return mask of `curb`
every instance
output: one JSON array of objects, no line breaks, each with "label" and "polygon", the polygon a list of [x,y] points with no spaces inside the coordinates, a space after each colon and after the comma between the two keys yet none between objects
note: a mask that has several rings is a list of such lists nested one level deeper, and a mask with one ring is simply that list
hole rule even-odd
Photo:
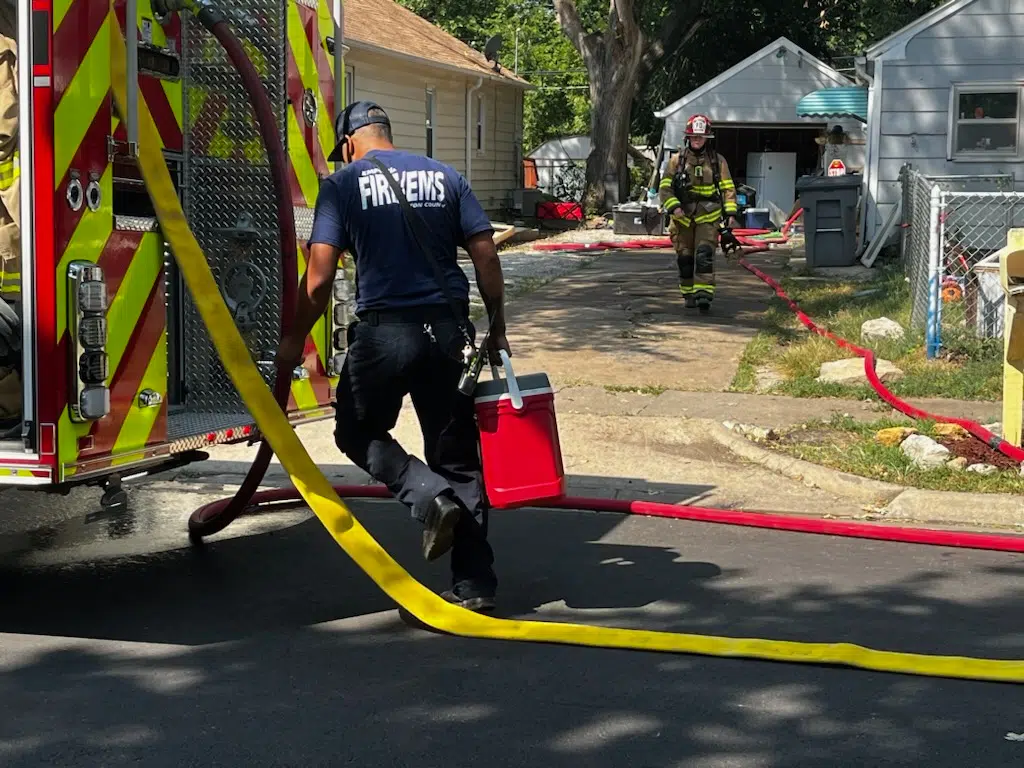
[{"label": "curb", "polygon": [[934,491],[882,482],[850,474],[779,454],[761,447],[714,421],[706,421],[709,435],[716,441],[740,457],[809,486],[878,507],[881,519],[945,525],[984,526],[1019,528],[1024,527],[1024,500],[1017,495]]},{"label": "curb", "polygon": [[731,431],[714,421],[707,421],[708,432],[714,440],[739,456],[806,485],[859,501],[865,504],[877,505],[890,503],[905,491],[905,487],[837,471],[798,459],[789,457],[761,448],[746,438]]}]

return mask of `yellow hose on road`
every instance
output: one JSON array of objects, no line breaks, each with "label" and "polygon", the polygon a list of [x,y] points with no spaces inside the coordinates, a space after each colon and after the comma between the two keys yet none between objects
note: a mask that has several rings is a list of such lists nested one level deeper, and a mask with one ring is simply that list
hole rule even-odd
[{"label": "yellow hose on road", "polygon": [[[258,371],[222,299],[204,255],[187,222],[162,155],[159,133],[144,100],[139,98],[139,166],[166,239],[228,374],[299,492],[334,539],[366,574],[395,602],[425,624],[441,631],[461,636],[778,661],[851,666],[871,670],[929,676],[1023,683],[1024,661],[920,655],[876,650],[845,643],[812,643],[719,637],[562,623],[497,619],[453,606],[412,578],[360,525],[309,456]],[[126,112],[126,49],[119,25],[113,22],[111,52],[114,99],[122,116]]]}]

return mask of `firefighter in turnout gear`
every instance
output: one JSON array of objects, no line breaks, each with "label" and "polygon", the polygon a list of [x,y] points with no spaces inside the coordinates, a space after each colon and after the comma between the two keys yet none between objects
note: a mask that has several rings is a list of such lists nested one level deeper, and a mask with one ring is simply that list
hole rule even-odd
[{"label": "firefighter in turnout gear", "polygon": [[718,231],[725,215],[732,223],[737,212],[735,187],[726,160],[714,148],[710,119],[698,113],[686,121],[686,145],[669,159],[660,185],[659,194],[663,209],[671,215],[669,231],[677,257],[680,291],[688,308],[697,307],[703,312],[709,311],[715,292],[714,256],[718,240]]}]

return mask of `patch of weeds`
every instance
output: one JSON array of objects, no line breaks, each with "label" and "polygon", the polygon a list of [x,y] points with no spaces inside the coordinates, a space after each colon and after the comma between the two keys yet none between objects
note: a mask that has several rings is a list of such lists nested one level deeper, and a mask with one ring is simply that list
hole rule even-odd
[{"label": "patch of weeds", "polygon": [[[906,374],[902,379],[887,386],[900,397],[943,397],[966,400],[995,400],[1001,396],[1001,342],[997,339],[978,339],[967,331],[944,330],[941,359],[927,360],[924,350],[924,333],[910,325],[911,301],[909,287],[899,266],[889,266],[871,283],[847,281],[805,281],[789,277],[782,280],[783,287],[819,327],[858,344],[863,322],[885,316],[899,323],[906,331],[904,338],[870,343],[877,358],[891,361]],[[796,397],[835,397],[861,400],[871,392],[866,382],[856,385],[824,384],[816,381],[823,363],[853,357],[834,342],[806,329],[787,305],[776,297],[764,315],[762,329],[746,348],[729,389],[744,392],[757,391],[757,367],[770,367],[786,379],[772,391]]]},{"label": "patch of weeds", "polygon": [[608,393],[633,393],[654,396],[658,396],[668,390],[665,387],[653,385],[643,386],[632,386],[610,385],[605,385],[604,388]]},{"label": "patch of weeds", "polygon": [[[895,418],[882,419],[867,423],[838,415],[827,421],[812,422],[784,433],[773,448],[788,455],[845,472],[891,483],[932,490],[989,493],[1024,494],[1024,479],[1017,470],[1002,471],[992,475],[984,475],[943,467],[927,470],[916,467],[904,453],[899,445],[885,446],[875,440],[876,433],[884,428],[910,426],[908,421]],[[922,435],[934,437],[935,422],[914,422],[913,427]]]}]

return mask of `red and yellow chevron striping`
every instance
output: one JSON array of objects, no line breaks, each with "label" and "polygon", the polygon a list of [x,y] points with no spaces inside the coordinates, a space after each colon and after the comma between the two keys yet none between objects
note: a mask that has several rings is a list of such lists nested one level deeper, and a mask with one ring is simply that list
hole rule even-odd
[{"label": "red and yellow chevron striping", "polygon": [[[314,207],[320,178],[331,173],[326,159],[334,145],[333,115],[334,109],[334,91],[332,69],[326,53],[320,28],[321,16],[318,11],[295,0],[288,0],[287,36],[288,40],[288,96],[291,106],[288,116],[288,143],[293,173],[293,205]],[[307,118],[310,114],[315,115],[312,121]]]},{"label": "red and yellow chevron striping", "polygon": [[[113,129],[124,135],[111,111],[110,84],[110,35],[116,34],[108,4],[97,0],[72,0],[54,15],[55,47],[63,45],[55,65],[54,157],[57,206],[56,245],[59,261],[56,274],[56,332],[60,367],[67,371],[69,344],[67,333],[67,266],[73,260],[93,261],[102,266],[107,283],[109,304],[107,346],[112,406],[110,415],[94,423],[74,424],[65,405],[58,424],[58,464],[62,466],[61,479],[74,474],[81,461],[106,457],[101,463],[112,463],[131,452],[166,440],[166,322],[162,288],[163,244],[158,232],[124,232],[114,228],[113,171],[106,141]],[[167,149],[181,149],[181,90],[178,84],[146,76],[141,79],[141,96],[156,117]],[[73,210],[66,199],[68,183],[77,177],[85,188],[91,181],[99,182],[100,205]],[[167,33],[156,23],[147,26],[155,47],[168,45]],[[149,406],[140,403],[139,394],[146,388],[157,394],[160,402]],[[148,0],[139,0],[141,18],[152,18]],[[167,28],[180,38],[180,29],[171,24]],[[121,24],[124,16],[123,3],[119,3]],[[100,468],[94,459],[89,469]]]}]

